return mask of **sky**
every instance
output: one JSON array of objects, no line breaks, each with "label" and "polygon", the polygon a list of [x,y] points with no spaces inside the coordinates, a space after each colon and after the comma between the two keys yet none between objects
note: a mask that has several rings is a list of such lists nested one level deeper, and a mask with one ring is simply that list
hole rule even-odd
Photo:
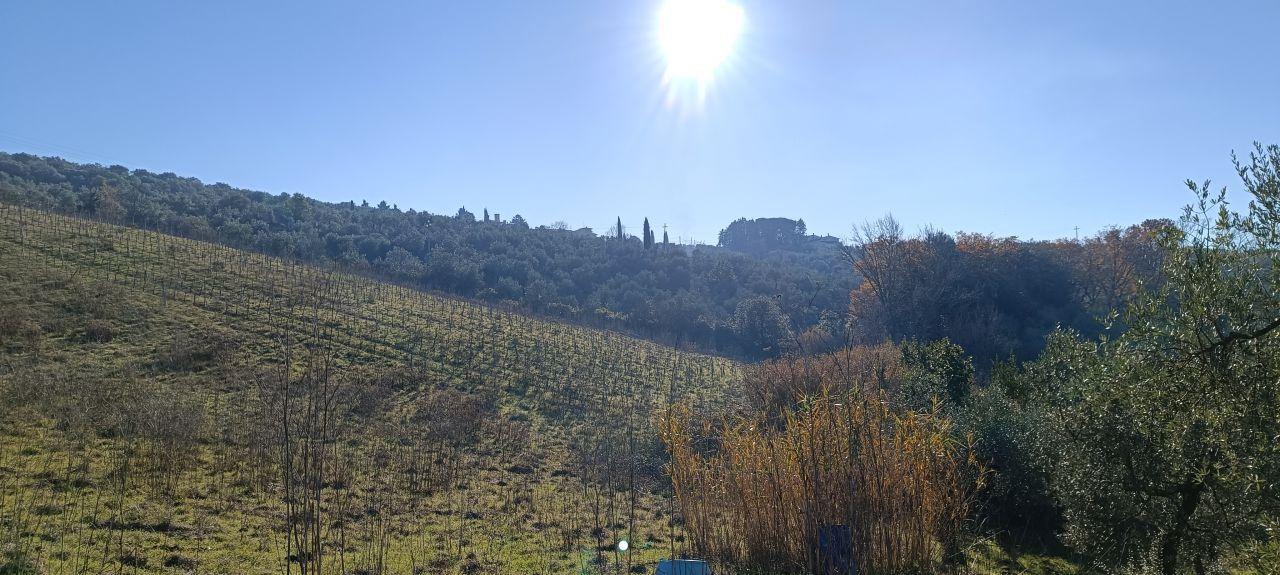
[{"label": "sky", "polygon": [[1229,154],[1247,151],[1253,141],[1280,142],[1280,44],[1274,37],[1280,2],[969,1],[739,0],[745,22],[734,51],[700,96],[664,86],[666,62],[656,37],[660,0],[381,2],[87,1],[0,3],[0,149],[184,175],[272,193],[297,192],[327,201],[366,200],[450,215],[460,207],[522,216],[534,225],[559,221],[604,231],[620,216],[631,230],[645,217],[677,238],[714,243],[717,231],[738,217],[803,217],[811,232],[849,237],[853,225],[891,213],[905,225],[1049,240],[1176,214],[1191,198],[1182,181],[1207,179],[1238,189]]}]

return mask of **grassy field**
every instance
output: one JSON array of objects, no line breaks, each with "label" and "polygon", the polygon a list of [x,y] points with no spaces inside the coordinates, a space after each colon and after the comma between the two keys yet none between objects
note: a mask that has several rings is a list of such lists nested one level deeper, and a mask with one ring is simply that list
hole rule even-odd
[{"label": "grassy field", "polygon": [[[658,465],[662,448],[653,430],[653,416],[674,398],[713,408],[740,376],[740,366],[723,359],[687,353],[617,334],[533,319],[519,314],[189,240],[2,206],[0,210],[0,338],[0,416],[0,537],[8,572],[175,572],[276,573],[311,560],[296,550],[318,540],[325,570],[340,572],[569,572],[645,568],[681,547]],[[299,499],[282,484],[280,449],[299,446],[282,440],[266,396],[283,382],[302,382],[322,364],[341,385],[341,423],[303,446],[323,449],[316,507],[298,511]],[[628,554],[609,552],[621,537],[633,540]],[[299,544],[298,522],[316,525]]]}]

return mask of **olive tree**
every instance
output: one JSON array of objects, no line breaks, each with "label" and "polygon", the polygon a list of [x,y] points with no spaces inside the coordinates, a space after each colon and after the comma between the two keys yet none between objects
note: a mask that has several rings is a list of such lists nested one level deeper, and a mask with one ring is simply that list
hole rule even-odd
[{"label": "olive tree", "polygon": [[1138,298],[1125,312],[1126,332],[1093,345],[1064,338],[1053,339],[1038,369],[1059,374],[1060,378],[1040,378],[1040,398],[1053,405],[1062,451],[1053,463],[1054,493],[1065,513],[1068,541],[1096,557],[1116,563],[1145,563],[1167,575],[1183,571],[1206,572],[1225,551],[1262,537],[1280,509],[1280,284],[1280,147],[1256,145],[1247,162],[1234,161],[1251,199],[1244,214],[1228,210],[1225,190],[1212,192],[1209,183],[1187,183],[1197,197],[1178,223],[1162,232],[1166,283]]}]

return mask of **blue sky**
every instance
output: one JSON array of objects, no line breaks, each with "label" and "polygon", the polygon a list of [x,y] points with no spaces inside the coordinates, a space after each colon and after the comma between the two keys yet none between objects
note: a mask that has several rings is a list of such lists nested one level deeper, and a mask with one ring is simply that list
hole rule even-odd
[{"label": "blue sky", "polygon": [[327,200],[382,200],[431,212],[452,213],[460,206],[603,230],[618,216],[635,228],[643,217],[670,226],[671,235],[713,242],[716,232],[735,217],[804,217],[811,231],[847,237],[852,224],[891,212],[907,225],[1052,239],[1176,213],[1190,197],[1181,183],[1188,177],[1235,185],[1228,154],[1257,140],[1280,143],[1280,43],[1274,38],[1280,2],[774,1],[741,0],[747,24],[739,45],[700,105],[690,97],[670,102],[662,85],[664,62],[654,36],[659,1],[365,2],[7,2],[0,6],[0,148],[188,175],[271,192],[297,192]]}]

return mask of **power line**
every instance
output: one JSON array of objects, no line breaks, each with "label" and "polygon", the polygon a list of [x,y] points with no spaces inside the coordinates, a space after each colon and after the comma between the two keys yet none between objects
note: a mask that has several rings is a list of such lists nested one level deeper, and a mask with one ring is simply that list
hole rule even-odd
[{"label": "power line", "polygon": [[66,159],[84,158],[92,160],[96,162],[111,165],[125,165],[125,162],[99,154],[83,150],[17,134],[0,129],[0,138],[16,143],[21,146],[31,148],[42,149],[58,156],[70,156]]}]

